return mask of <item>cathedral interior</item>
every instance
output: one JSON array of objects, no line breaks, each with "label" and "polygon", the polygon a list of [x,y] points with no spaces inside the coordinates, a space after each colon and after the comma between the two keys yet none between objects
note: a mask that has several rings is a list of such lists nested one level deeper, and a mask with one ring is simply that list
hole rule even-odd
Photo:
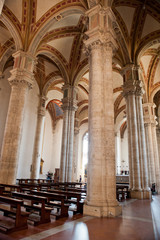
[{"label": "cathedral interior", "polygon": [[[62,183],[81,182],[86,186],[87,192],[83,207],[83,214],[70,216],[66,219],[54,221],[43,226],[33,227],[7,235],[0,233],[0,239],[58,239],[87,240],[122,239],[145,240],[160,239],[160,232],[158,214],[160,214],[160,72],[160,0],[0,0],[0,186],[4,184],[12,185],[17,184],[17,179],[42,179],[51,178]],[[129,201],[117,201],[116,187],[121,181],[128,184],[130,195]],[[61,226],[61,230],[56,226]]]}]

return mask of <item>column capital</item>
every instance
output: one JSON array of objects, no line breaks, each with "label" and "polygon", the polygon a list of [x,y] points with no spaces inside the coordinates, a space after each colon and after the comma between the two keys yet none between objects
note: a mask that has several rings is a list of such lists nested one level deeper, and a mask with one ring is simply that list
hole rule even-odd
[{"label": "column capital", "polygon": [[64,92],[64,96],[62,100],[62,109],[65,110],[69,110],[76,111],[77,109],[77,94],[78,88],[74,86],[72,86],[68,84],[64,85],[62,89]]},{"label": "column capital", "polygon": [[142,96],[144,94],[143,83],[141,79],[140,72],[141,69],[139,65],[136,65],[132,63],[128,64],[122,69],[121,74],[122,74],[124,83],[122,87],[123,87],[123,96],[125,97],[131,94],[133,94],[137,96]]},{"label": "column capital", "polygon": [[129,96],[127,95],[131,95],[142,96],[144,93],[144,91],[142,87],[142,82],[138,80],[139,81],[134,80],[130,80],[126,82],[122,85],[123,91],[122,95],[125,97]]},{"label": "column capital", "polygon": [[33,88],[32,87],[34,76],[33,72],[35,63],[36,63],[36,58],[34,57],[30,54],[26,52],[20,50],[13,54],[14,60],[14,64],[13,69],[9,72],[11,72],[11,75],[8,80],[11,85],[11,86],[16,85],[17,85],[20,83],[24,85],[24,84],[28,86],[29,88]]},{"label": "column capital", "polygon": [[84,50],[92,50],[95,45],[101,46],[102,45],[105,47],[111,46],[113,50],[117,48],[116,37],[113,27],[113,22],[116,22],[115,17],[110,7],[105,8],[98,4],[97,5],[90,9],[86,12],[86,15],[89,19],[89,24],[88,31],[86,31],[87,40],[84,41],[84,42],[86,49]]},{"label": "column capital", "polygon": [[38,115],[41,116],[45,116],[46,112],[45,105],[45,103],[47,99],[47,97],[43,95],[38,96],[40,97],[39,102]]}]

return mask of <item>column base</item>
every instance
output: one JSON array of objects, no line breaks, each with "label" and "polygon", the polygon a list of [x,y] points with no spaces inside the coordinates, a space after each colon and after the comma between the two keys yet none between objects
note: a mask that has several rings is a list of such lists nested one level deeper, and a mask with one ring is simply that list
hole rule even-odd
[{"label": "column base", "polygon": [[140,199],[151,199],[151,191],[145,191],[147,190],[142,191],[136,190],[132,190],[130,191],[131,197],[131,198]]},{"label": "column base", "polygon": [[98,217],[114,217],[118,216],[122,214],[122,207],[118,205],[116,206],[112,206],[108,207],[104,206],[96,206],[84,204],[83,209],[83,214],[86,215]]},{"label": "column base", "polygon": [[148,191],[144,190],[143,193],[143,199],[152,199],[152,195],[151,191]]}]

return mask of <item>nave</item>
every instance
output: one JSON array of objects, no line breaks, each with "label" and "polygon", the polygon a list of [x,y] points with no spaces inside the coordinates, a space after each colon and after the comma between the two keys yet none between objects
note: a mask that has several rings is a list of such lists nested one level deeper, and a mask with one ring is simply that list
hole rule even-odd
[{"label": "nave", "polygon": [[111,218],[99,218],[78,214],[73,216],[72,214],[67,218],[62,218],[56,221],[53,217],[51,220],[51,223],[44,224],[36,226],[29,225],[28,229],[12,233],[7,235],[0,233],[0,239],[3,240],[36,240],[34,239],[43,240],[108,240],[160,240],[160,220],[159,216],[160,204],[160,195],[155,195],[157,196],[152,196],[152,200],[140,200],[132,199],[121,202],[122,208],[122,213],[119,217]]}]

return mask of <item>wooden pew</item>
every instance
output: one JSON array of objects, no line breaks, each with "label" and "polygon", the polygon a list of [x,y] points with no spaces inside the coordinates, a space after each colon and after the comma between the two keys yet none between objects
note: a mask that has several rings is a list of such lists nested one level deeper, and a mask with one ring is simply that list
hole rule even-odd
[{"label": "wooden pew", "polygon": [[15,191],[19,192],[20,190],[20,186],[15,184],[16,185],[12,184],[0,184],[0,186],[2,186],[4,188],[3,193],[3,195],[10,196],[11,196],[11,192],[14,191]]},{"label": "wooden pew", "polygon": [[[83,201],[81,201],[81,193],[74,192],[70,191],[66,191],[54,189],[51,189],[47,191],[50,192],[59,194],[63,194],[67,197],[66,198],[65,202],[68,203],[73,203],[77,205],[77,209],[72,211],[75,213],[83,213]],[[72,199],[73,198],[75,199]]]},{"label": "wooden pew", "polygon": [[[0,211],[4,212],[5,219],[0,221],[0,231],[6,232],[7,233],[19,230],[28,228],[27,221],[29,214],[29,213],[20,210],[23,205],[23,201],[18,199],[14,199],[10,197],[0,196]],[[8,217],[10,217],[15,220],[11,222]]]},{"label": "wooden pew", "polygon": [[[26,210],[30,212],[31,210],[31,213],[28,219],[28,220],[33,221],[35,226],[43,223],[47,223],[51,221],[50,216],[51,212],[53,209],[54,208],[46,207],[45,204],[47,203],[47,199],[46,197],[38,196],[33,195],[29,194],[14,192],[12,192],[12,196],[14,197],[23,199],[24,201],[23,205],[26,209]],[[37,213],[38,211],[39,215],[35,214],[36,211]],[[26,203],[25,200],[28,200]]]},{"label": "wooden pew", "polygon": [[66,187],[66,190],[75,192],[86,193],[88,191],[84,188],[76,188]]},{"label": "wooden pew", "polygon": [[[50,207],[56,208],[58,210],[57,213],[52,214],[57,218],[55,219],[57,219],[61,217],[68,217],[68,212],[69,204],[66,204],[65,202],[66,196],[64,194],[60,194],[47,192],[32,190],[31,189],[31,193],[35,195],[42,196],[46,197],[47,199],[47,205]],[[59,212],[60,209],[60,214]]]},{"label": "wooden pew", "polygon": [[21,193],[22,192],[26,192],[30,193],[30,190],[36,190],[34,189],[39,190],[40,189],[39,184],[35,183],[21,183],[19,184],[20,188]]},{"label": "wooden pew", "polygon": [[4,186],[0,186],[0,195],[2,195],[4,191]]}]

